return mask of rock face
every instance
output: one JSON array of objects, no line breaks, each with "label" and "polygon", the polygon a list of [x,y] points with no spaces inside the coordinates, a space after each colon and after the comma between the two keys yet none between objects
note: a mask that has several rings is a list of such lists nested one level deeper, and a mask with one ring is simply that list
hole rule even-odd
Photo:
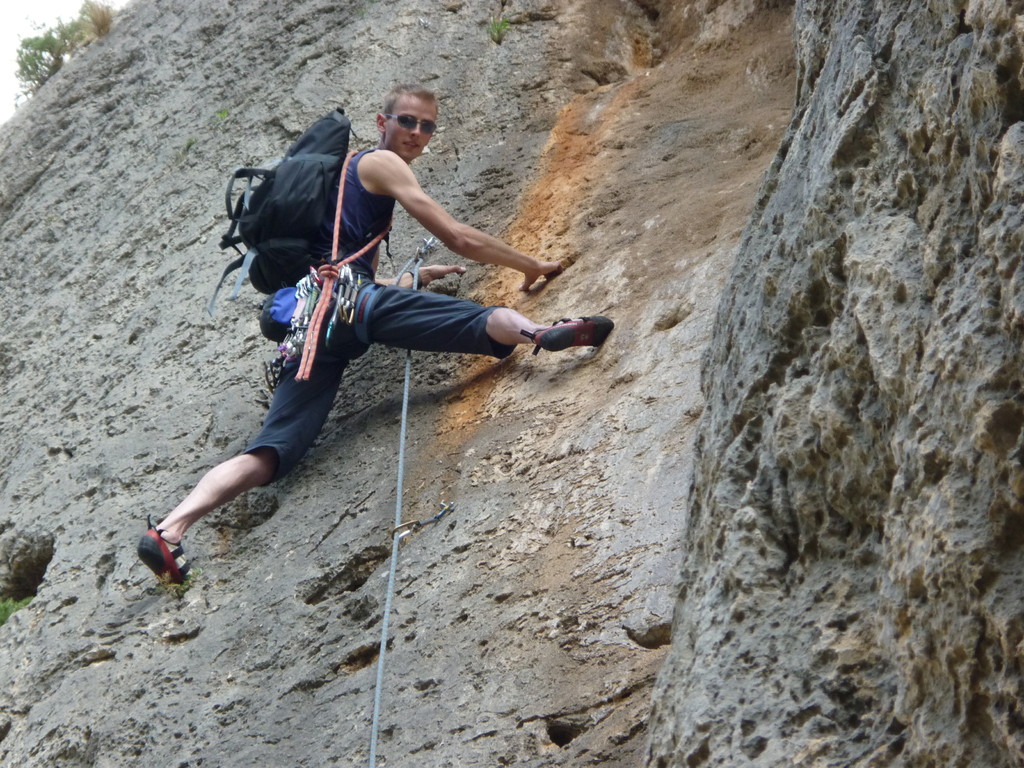
[{"label": "rock face", "polygon": [[[374,690],[383,695],[378,760],[389,766],[940,766],[999,768],[1022,765],[1024,473],[1022,205],[1024,201],[1024,8],[995,0],[889,3],[746,0],[563,0],[322,2],[135,0],[104,39],[74,59],[0,130],[0,298],[8,316],[0,429],[0,598],[36,597],[0,628],[0,764],[30,768],[366,765]],[[571,267],[544,289],[520,296],[515,275],[477,266],[440,289],[549,320],[597,311],[619,322],[605,348],[493,362],[414,355],[403,519],[426,520],[447,500],[457,509],[401,548],[382,687],[374,685],[393,529],[403,354],[379,348],[352,366],[335,411],[307,461],[289,478],[230,503],[191,531],[187,543],[201,576],[180,599],[157,588],[133,552],[146,515],[163,516],[206,469],[243,448],[266,407],[259,366],[273,351],[257,332],[255,293],[202,312],[221,269],[222,189],[231,168],[272,159],[311,121],[340,102],[369,146],[382,92],[407,79],[438,88],[444,128],[415,167],[426,189],[459,218]],[[424,234],[401,216],[391,245],[400,266]],[[501,46],[489,40],[486,23],[499,12],[513,23]]]},{"label": "rock face", "polygon": [[[222,189],[232,168],[274,159],[307,124],[341,103],[365,146],[372,143],[381,94],[397,81],[419,80],[439,90],[444,128],[415,167],[426,189],[459,218],[571,267],[543,290],[520,296],[517,276],[478,266],[441,288],[479,301],[512,305],[543,321],[601,311],[619,323],[605,348],[489,361],[414,355],[403,518],[422,521],[453,500],[457,510],[413,537],[401,549],[384,678],[378,760],[392,766],[637,766],[645,757],[651,691],[666,653],[692,468],[694,430],[703,406],[697,368],[742,229],[788,119],[793,95],[792,9],[741,2],[383,0],[359,3],[192,0],[137,0],[119,16],[111,34],[75,58],[0,130],[0,286],[10,334],[0,354],[4,384],[0,414],[0,597],[36,596],[0,629],[0,762],[7,767],[365,765],[395,508],[396,460],[404,355],[380,348],[350,367],[342,396],[317,445],[295,475],[226,506],[191,530],[186,545],[201,576],[180,600],[158,589],[133,552],[148,513],[161,518],[208,468],[242,449],[264,414],[261,362],[273,353],[258,331],[256,293],[203,313],[226,258],[215,248],[224,225]],[[400,267],[425,233],[401,216],[391,244]],[[501,46],[488,38],[487,21],[501,12],[513,23]]]},{"label": "rock face", "polygon": [[683,565],[671,651],[657,683],[648,766],[1019,766],[1024,764],[1022,660],[1024,573],[1022,330],[1021,202],[1024,197],[1023,8],[1003,2],[823,3],[806,1],[795,6],[797,85],[794,116],[757,201],[722,300],[702,372],[706,406],[699,429],[694,487],[683,524]]}]

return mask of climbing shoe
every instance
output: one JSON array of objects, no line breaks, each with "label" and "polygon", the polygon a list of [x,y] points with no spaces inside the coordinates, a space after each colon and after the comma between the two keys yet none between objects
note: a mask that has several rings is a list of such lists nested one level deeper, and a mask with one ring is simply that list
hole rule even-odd
[{"label": "climbing shoe", "polygon": [[159,529],[154,526],[149,518],[146,518],[149,528],[139,541],[137,551],[140,560],[155,573],[159,580],[175,584],[183,584],[189,571],[190,566],[185,557],[182,543],[172,544],[164,540],[161,535],[164,529]]},{"label": "climbing shoe", "polygon": [[613,320],[603,316],[592,316],[575,319],[561,319],[554,326],[532,333],[525,331],[520,332],[536,343],[533,354],[537,354],[541,348],[548,351],[559,351],[575,346],[602,346],[614,326]]}]

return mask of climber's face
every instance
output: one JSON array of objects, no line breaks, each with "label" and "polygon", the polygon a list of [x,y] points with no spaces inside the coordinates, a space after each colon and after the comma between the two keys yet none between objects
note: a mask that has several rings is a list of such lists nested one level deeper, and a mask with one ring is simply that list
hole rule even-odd
[{"label": "climber's face", "polygon": [[399,97],[395,103],[392,113],[377,115],[377,126],[381,136],[380,147],[394,152],[409,164],[421,154],[430,140],[436,127],[437,107],[435,102],[414,95],[406,94]]}]

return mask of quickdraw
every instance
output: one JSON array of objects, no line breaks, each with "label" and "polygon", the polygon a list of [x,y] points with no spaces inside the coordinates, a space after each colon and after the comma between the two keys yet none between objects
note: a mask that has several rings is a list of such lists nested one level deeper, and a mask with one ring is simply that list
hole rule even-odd
[{"label": "quickdraw", "polygon": [[327,337],[330,341],[335,327],[340,324],[349,326],[353,325],[355,316],[356,302],[359,291],[363,284],[362,276],[355,273],[346,265],[339,270],[339,275],[335,292],[335,309],[331,314],[331,318],[327,331]]},{"label": "quickdraw", "polygon": [[439,512],[432,517],[421,521],[411,521],[400,525],[394,528],[392,533],[396,536],[400,542],[412,534],[417,533],[426,526],[437,522],[447,514],[454,511],[455,507],[455,503],[442,502]]},{"label": "quickdraw", "polygon": [[336,317],[348,325],[353,324],[357,296],[362,282],[361,276],[354,274],[347,264],[340,273],[337,295],[337,312]]}]

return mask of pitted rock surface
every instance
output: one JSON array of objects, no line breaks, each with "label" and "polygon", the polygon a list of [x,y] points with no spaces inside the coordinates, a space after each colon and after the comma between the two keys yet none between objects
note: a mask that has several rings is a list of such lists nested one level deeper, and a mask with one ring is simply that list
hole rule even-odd
[{"label": "pitted rock surface", "polygon": [[[244,448],[267,406],[260,365],[274,350],[258,333],[256,292],[203,313],[227,257],[215,247],[224,226],[223,189],[231,170],[276,158],[308,123],[340,104],[352,119],[362,147],[372,143],[380,96],[395,82],[421,80],[441,95],[441,129],[415,167],[426,190],[459,217],[530,252],[570,264],[563,276],[525,296],[515,274],[477,265],[441,286],[449,293],[513,307],[544,321],[603,312],[619,324],[605,347],[531,356],[527,347],[505,362],[414,354],[403,519],[426,520],[447,500],[457,509],[402,545],[385,670],[378,761],[391,766],[637,765],[644,759],[652,685],[668,648],[696,421],[703,407],[697,367],[745,219],[788,120],[793,86],[791,10],[725,5],[517,0],[498,4],[396,0],[352,4],[136,0],[120,14],[110,35],[78,55],[0,130],[1,289],[12,327],[0,361],[5,380],[0,438],[6,465],[0,488],[0,589],[37,594],[0,629],[0,763],[15,766],[310,766],[366,764],[394,514],[403,353],[379,348],[349,367],[336,410],[304,464],[281,483],[247,494],[192,528],[184,543],[200,576],[180,600],[160,590],[133,552],[148,515],[163,517],[208,467]],[[391,242],[397,270],[426,233],[401,214]],[[487,21],[499,12],[513,22],[501,46],[488,38]]]},{"label": "pitted rock surface", "polygon": [[794,115],[746,227],[703,365],[702,389],[707,401],[698,434],[695,480],[684,523],[683,563],[672,648],[656,687],[649,766],[822,765],[1007,767],[1024,765],[1021,711],[1022,562],[1020,234],[1023,8],[996,2],[887,4],[797,2],[795,13],[797,80]]}]

